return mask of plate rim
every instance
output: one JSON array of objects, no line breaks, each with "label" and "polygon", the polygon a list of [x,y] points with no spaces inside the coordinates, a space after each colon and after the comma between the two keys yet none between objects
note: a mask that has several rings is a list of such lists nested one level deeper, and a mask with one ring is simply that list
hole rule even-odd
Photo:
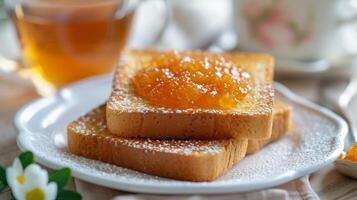
[{"label": "plate rim", "polygon": [[[335,150],[330,156],[323,160],[318,162],[314,165],[309,166],[299,170],[295,170],[281,175],[268,180],[256,181],[253,184],[231,183],[215,185],[209,183],[205,185],[200,184],[180,185],[175,186],[164,184],[158,184],[152,185],[136,181],[134,182],[128,182],[121,179],[116,179],[112,177],[100,177],[100,176],[79,170],[72,170],[72,176],[91,183],[111,188],[133,192],[141,193],[162,194],[215,194],[232,193],[253,191],[269,187],[273,187],[290,181],[316,171],[333,162],[338,156],[343,149],[343,143],[348,131],[348,127],[346,123],[341,117],[329,110],[293,93],[287,87],[274,81],[273,86],[284,94],[284,96],[290,100],[320,113],[336,122],[337,130],[341,136],[338,149]],[[16,114],[13,122],[19,131],[19,134],[17,138],[17,144],[22,151],[31,150],[31,149],[26,140],[26,133],[30,132],[24,124],[24,120],[31,111],[32,110],[40,109],[52,102],[62,101],[62,103],[69,100],[61,97],[66,90],[72,90],[78,87],[84,86],[90,83],[94,83],[102,81],[108,81],[110,75],[103,75],[79,81],[64,88],[53,96],[40,98],[29,103],[22,107]],[[37,162],[51,168],[55,168],[66,167],[58,163],[39,157],[34,152],[36,162]]]}]

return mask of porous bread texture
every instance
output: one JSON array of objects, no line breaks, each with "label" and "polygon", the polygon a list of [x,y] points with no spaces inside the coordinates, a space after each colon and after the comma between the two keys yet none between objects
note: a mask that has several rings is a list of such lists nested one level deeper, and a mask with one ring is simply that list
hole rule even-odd
[{"label": "porous bread texture", "polygon": [[240,66],[252,76],[254,81],[254,88],[251,93],[246,96],[235,109],[226,110],[210,109],[173,109],[162,107],[153,106],[143,98],[137,96],[132,86],[131,79],[137,70],[144,66],[142,65],[160,51],[154,50],[125,50],[122,54],[118,65],[115,71],[112,88],[112,92],[106,107],[108,129],[114,134],[123,137],[144,137],[154,139],[226,139],[235,138],[258,139],[266,139],[270,138],[272,127],[273,90],[271,84],[273,77],[273,58],[265,54],[241,53],[227,53],[221,54],[231,61]]},{"label": "porous bread texture", "polygon": [[192,181],[212,181],[226,172],[233,164],[237,162],[245,156],[248,142],[247,139],[213,140],[215,141],[199,140],[155,140],[139,138],[122,138],[110,133],[106,127],[105,111],[105,107],[101,106],[75,121],[71,122],[68,126],[68,148],[71,153],[89,158],[94,159],[139,171],[149,174],[176,179]]}]

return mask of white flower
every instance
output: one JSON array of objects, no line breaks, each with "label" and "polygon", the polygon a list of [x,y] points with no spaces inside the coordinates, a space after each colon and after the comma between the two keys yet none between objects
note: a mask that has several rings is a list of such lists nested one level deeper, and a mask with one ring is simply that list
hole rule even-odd
[{"label": "white flower", "polygon": [[36,164],[32,164],[28,166],[24,171],[20,161],[17,157],[13,163],[13,165],[6,170],[6,175],[8,183],[11,189],[14,196],[17,200],[52,200],[56,198],[57,191],[57,187],[56,183],[48,183],[48,175],[46,171],[40,168],[40,166]]},{"label": "white flower", "polygon": [[16,158],[13,163],[12,166],[8,167],[6,171],[6,178],[8,183],[11,188],[19,188],[24,182],[24,174],[22,165],[19,159],[17,158]]}]

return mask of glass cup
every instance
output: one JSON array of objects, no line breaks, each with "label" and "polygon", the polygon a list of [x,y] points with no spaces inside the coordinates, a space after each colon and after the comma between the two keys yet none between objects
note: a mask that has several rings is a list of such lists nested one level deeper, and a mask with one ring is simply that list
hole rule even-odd
[{"label": "glass cup", "polygon": [[134,0],[5,0],[10,18],[12,19],[15,25],[22,48],[23,55],[22,60],[25,67],[31,69],[31,77],[40,94],[45,95],[51,94],[57,89],[71,82],[87,77],[111,72],[118,58],[120,51],[125,47],[129,34],[135,9],[140,1]]}]

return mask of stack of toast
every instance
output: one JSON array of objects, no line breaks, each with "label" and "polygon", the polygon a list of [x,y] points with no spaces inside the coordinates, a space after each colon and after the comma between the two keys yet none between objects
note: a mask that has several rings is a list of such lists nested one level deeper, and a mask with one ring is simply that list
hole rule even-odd
[{"label": "stack of toast", "polygon": [[131,81],[136,72],[157,55],[160,55],[160,50],[149,50],[124,50],[121,56],[119,63],[115,70],[111,95],[105,105],[101,105],[68,125],[68,143],[69,151],[74,154],[132,169],[149,174],[175,179],[191,181],[212,181],[223,174],[248,154],[253,154],[267,144],[287,134],[291,126],[291,108],[284,102],[274,99],[274,91],[272,86],[274,62],[271,56],[264,54],[240,53],[220,53],[200,52],[210,54],[219,54],[228,60],[240,66],[253,77],[254,89],[232,109],[195,109],[169,108],[155,105],[136,94]]}]

